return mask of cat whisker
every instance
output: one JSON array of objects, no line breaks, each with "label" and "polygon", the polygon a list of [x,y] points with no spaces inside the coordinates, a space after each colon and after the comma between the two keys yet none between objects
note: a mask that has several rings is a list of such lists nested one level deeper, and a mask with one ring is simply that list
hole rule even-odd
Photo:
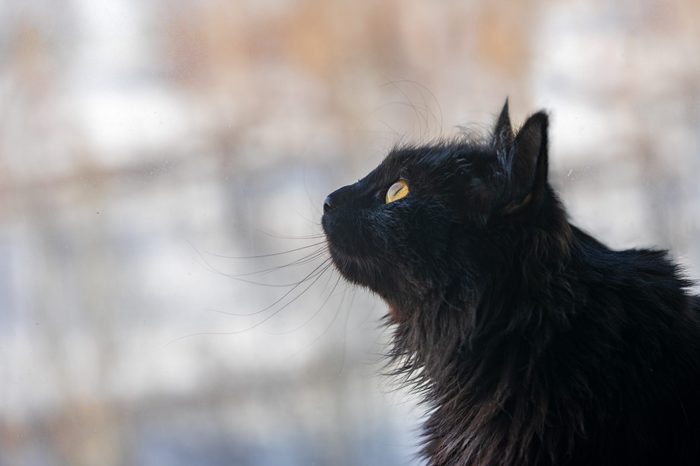
[{"label": "cat whisker", "polygon": [[[352,290],[352,296],[349,304],[347,308],[345,318],[343,335],[342,354],[341,365],[337,375],[341,375],[343,370],[344,370],[346,358],[347,348],[347,332],[350,315],[354,302],[356,295],[357,288],[353,287]],[[347,291],[347,285],[344,291]]]},{"label": "cat whisker", "polygon": [[343,295],[342,296],[339,304],[331,320],[325,327],[322,332],[309,342],[308,344],[301,348],[290,356],[290,359],[296,356],[305,350],[315,345],[330,329],[335,322],[345,301],[348,286],[346,286],[343,291]]},{"label": "cat whisker", "polygon": [[257,271],[239,274],[232,274],[221,271],[212,265],[207,259],[194,245],[193,248],[204,266],[212,272],[218,275],[233,279],[242,282],[261,286],[278,287],[288,287],[297,284],[297,282],[282,284],[270,284],[242,278],[243,277],[267,274],[285,268],[302,265],[306,264],[322,257],[327,253],[327,246],[324,246],[301,258],[295,260],[287,264],[268,268]]},{"label": "cat whisker", "polygon": [[[312,274],[320,267],[324,266],[322,270],[316,274],[311,283],[289,301],[268,316],[252,325],[242,329],[231,331],[197,332],[182,336],[169,341],[163,346],[166,346],[184,340],[200,336],[214,336],[218,335],[225,336],[235,335],[244,333],[254,329],[264,324],[277,315],[288,306],[294,302],[309,290],[332,265],[329,258],[324,261],[320,266],[316,268]],[[310,273],[292,289],[287,292],[279,299],[264,309],[251,313],[246,314],[240,313],[233,313],[209,309],[209,311],[216,312],[227,315],[244,317],[258,314],[266,311],[278,304],[303,282],[308,280],[311,275]]]},{"label": "cat whisker", "polygon": [[315,267],[312,271],[299,281],[296,283],[279,298],[269,305],[260,310],[249,313],[226,313],[227,315],[236,316],[249,316],[263,313],[273,308],[285,299],[303,284],[312,279],[311,285],[306,288],[291,301],[283,306],[286,306],[298,298],[315,283],[316,283],[321,276],[325,273],[332,264],[330,258],[326,258],[322,263]]},{"label": "cat whisker", "polygon": [[219,254],[206,251],[200,252],[200,253],[215,257],[229,259],[243,260],[254,259],[260,259],[270,257],[285,255],[325,244],[326,240],[295,248],[289,250],[266,254],[259,255],[243,256],[232,256]]},{"label": "cat whisker", "polygon": [[[262,325],[270,320],[307,292],[333,264],[328,264],[323,269],[313,280],[308,286],[290,300],[276,310],[271,314],[263,319],[248,327],[240,330],[231,332],[231,334],[237,334],[252,330]],[[255,315],[270,309],[283,300],[284,296],[263,310],[247,314],[243,314],[243,316]],[[228,314],[232,316],[237,314]],[[289,292],[284,295],[288,296]]]},{"label": "cat whisker", "polygon": [[235,278],[259,275],[265,275],[275,271],[287,268],[306,264],[324,256],[327,252],[327,247],[323,247],[308,255],[285,264],[264,269],[252,272],[248,272],[240,274],[225,274],[231,278]]},{"label": "cat whisker", "polygon": [[270,334],[275,335],[282,335],[291,333],[299,330],[307,325],[317,317],[320,312],[325,306],[333,295],[341,279],[339,274],[330,292],[326,297],[320,306],[316,309],[312,315],[299,325],[291,329],[280,332],[269,332]]},{"label": "cat whisker", "polygon": [[324,239],[325,235],[321,233],[304,236],[283,236],[260,230],[259,231],[263,234],[272,238],[278,239],[295,240],[311,240]]}]

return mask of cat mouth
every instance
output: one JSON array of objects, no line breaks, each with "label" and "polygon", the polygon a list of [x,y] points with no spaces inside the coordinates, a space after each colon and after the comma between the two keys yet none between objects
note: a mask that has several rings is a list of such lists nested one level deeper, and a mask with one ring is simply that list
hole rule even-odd
[{"label": "cat mouth", "polygon": [[365,261],[357,244],[353,245],[356,242],[351,235],[343,234],[339,234],[338,229],[328,226],[326,222],[326,217],[324,214],[323,222],[327,245],[333,259],[337,266],[341,265],[348,262],[352,263]]}]

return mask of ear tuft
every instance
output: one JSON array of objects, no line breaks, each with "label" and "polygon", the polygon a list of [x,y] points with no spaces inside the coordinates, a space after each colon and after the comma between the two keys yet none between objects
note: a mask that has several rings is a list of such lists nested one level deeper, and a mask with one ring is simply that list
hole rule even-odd
[{"label": "ear tuft", "polygon": [[494,128],[492,138],[492,145],[496,151],[502,154],[507,153],[513,142],[514,137],[509,114],[509,102],[507,97]]}]

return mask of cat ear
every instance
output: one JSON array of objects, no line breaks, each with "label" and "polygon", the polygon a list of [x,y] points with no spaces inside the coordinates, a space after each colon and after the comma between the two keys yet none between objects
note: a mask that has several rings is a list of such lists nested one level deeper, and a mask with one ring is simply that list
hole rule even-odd
[{"label": "cat ear", "polygon": [[511,148],[504,160],[504,171],[508,178],[507,201],[503,213],[508,215],[522,210],[528,206],[541,200],[546,186],[548,169],[548,115],[541,110],[530,117],[516,135]]},{"label": "cat ear", "polygon": [[492,141],[491,140],[492,145],[497,152],[505,153],[509,150],[513,142],[514,137],[509,115],[509,103],[507,97],[495,125],[493,132]]}]

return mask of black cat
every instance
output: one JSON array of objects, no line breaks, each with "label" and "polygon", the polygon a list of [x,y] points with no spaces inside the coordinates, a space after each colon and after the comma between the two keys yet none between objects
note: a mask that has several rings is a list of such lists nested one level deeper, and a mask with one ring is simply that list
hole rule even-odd
[{"label": "black cat", "polygon": [[425,424],[423,453],[428,465],[700,465],[700,298],[688,294],[690,284],[663,250],[612,250],[568,222],[564,209],[548,182],[548,116],[541,111],[531,116],[516,135],[510,127],[507,101],[488,142],[457,139],[419,147],[404,147],[393,150],[379,166],[360,181],[335,191],[325,201],[322,222],[334,264],[347,280],[375,291],[389,305],[388,323],[395,328],[390,356],[396,371],[424,395],[430,414]]}]

